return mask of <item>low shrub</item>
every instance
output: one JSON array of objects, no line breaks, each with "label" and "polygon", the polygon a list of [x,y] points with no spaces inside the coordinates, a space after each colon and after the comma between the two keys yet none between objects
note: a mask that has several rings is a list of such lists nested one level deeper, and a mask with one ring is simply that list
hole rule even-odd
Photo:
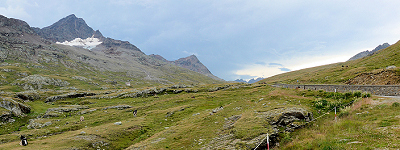
[{"label": "low shrub", "polygon": [[396,102],[395,101],[392,105],[392,107],[400,107],[400,103]]}]

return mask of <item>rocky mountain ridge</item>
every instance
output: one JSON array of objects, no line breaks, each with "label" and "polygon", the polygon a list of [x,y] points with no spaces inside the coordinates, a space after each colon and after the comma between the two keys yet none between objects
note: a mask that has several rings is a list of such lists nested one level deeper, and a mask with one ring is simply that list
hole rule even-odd
[{"label": "rocky mountain ridge", "polygon": [[[57,88],[69,88],[73,89],[88,88],[108,88],[120,86],[124,86],[129,81],[131,86],[136,86],[167,84],[172,84],[178,82],[192,84],[222,82],[206,76],[172,64],[164,62],[146,55],[139,49],[126,41],[115,40],[111,38],[99,37],[101,32],[96,32],[80,37],[84,38],[88,36],[92,37],[98,36],[102,43],[91,50],[80,47],[76,47],[53,43],[55,42],[51,41],[60,36],[42,37],[24,21],[0,16],[0,61],[3,62],[0,66],[4,71],[0,72],[3,78],[1,79],[0,84],[12,84],[5,90],[14,90],[18,91],[31,89],[38,90]],[[64,86],[52,85],[45,82],[40,85],[36,85],[42,77],[51,80],[72,83]],[[86,83],[77,83],[75,78],[76,76],[89,79],[84,81]],[[62,28],[57,28],[57,31],[67,31]],[[31,80],[35,80],[33,85],[30,84]],[[67,16],[70,18],[75,16]],[[72,21],[79,21],[80,19]],[[81,25],[76,27],[83,27]],[[27,80],[22,79],[27,78]]]},{"label": "rocky mountain ridge", "polygon": [[250,83],[255,83],[264,79],[266,78],[258,77],[258,78],[254,78],[247,81],[243,79],[236,79],[235,82],[240,82],[249,83],[252,84]]},{"label": "rocky mountain ridge", "polygon": [[[70,43],[73,41],[77,43],[83,44],[85,46],[77,46],[80,47],[87,48],[94,51],[101,52],[105,53],[106,55],[117,56],[121,56],[123,52],[121,49],[125,49],[127,53],[131,53],[130,50],[135,51],[132,53],[139,53],[134,55],[140,55],[144,54],[141,50],[134,45],[126,41],[122,41],[104,37],[99,30],[94,31],[91,27],[88,26],[82,18],[78,18],[73,14],[72,14],[43,29],[35,28],[34,29],[39,35],[48,40],[55,42],[59,42],[65,45],[75,45]],[[202,74],[212,78],[216,80],[222,80],[211,73],[206,66],[205,66],[198,60],[196,56],[191,56],[184,58],[179,59],[175,61],[168,61],[161,56],[157,55],[160,57],[153,57],[163,62],[171,64],[194,71]],[[89,40],[98,40],[102,44],[96,45],[86,45],[82,42],[89,38],[93,38]],[[154,60],[150,60],[154,63]]]},{"label": "rocky mountain ridge", "polygon": [[386,43],[381,44],[383,45],[378,45],[376,48],[371,51],[367,50],[359,53],[350,58],[348,61],[354,60],[368,56],[372,55],[378,52],[379,50],[384,49],[390,46],[390,44]]}]

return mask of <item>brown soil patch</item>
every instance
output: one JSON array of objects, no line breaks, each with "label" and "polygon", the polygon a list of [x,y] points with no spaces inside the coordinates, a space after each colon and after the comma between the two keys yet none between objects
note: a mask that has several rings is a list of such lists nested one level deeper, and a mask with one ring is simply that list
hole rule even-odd
[{"label": "brown soil patch", "polygon": [[366,73],[362,73],[355,77],[356,78],[351,79],[344,84],[357,85],[400,85],[400,77],[396,71],[394,70],[388,70],[380,69],[382,70],[377,70],[370,72]]},{"label": "brown soil patch", "polygon": [[378,96],[376,100],[372,100],[371,103],[373,105],[380,105],[385,104],[390,105],[395,102],[396,102],[400,103],[400,97],[398,96],[380,96],[379,98]]}]

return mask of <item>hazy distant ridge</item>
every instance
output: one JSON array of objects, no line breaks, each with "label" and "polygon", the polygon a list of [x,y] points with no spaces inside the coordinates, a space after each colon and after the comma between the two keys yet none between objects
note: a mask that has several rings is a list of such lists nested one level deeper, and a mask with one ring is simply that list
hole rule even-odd
[{"label": "hazy distant ridge", "polygon": [[374,49],[371,51],[367,50],[359,53],[349,59],[348,61],[354,60],[365,57],[371,55],[372,55],[376,52],[382,49],[384,49],[390,46],[391,45],[387,43],[383,43],[383,44],[378,46]]}]

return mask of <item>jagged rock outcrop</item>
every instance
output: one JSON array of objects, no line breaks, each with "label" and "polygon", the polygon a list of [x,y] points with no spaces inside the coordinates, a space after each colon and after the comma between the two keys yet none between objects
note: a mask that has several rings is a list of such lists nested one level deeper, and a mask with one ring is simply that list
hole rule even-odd
[{"label": "jagged rock outcrop", "polygon": [[359,53],[349,59],[348,61],[353,60],[354,60],[368,56],[372,55],[378,52],[379,50],[384,49],[390,46],[391,45],[387,43],[383,43],[383,44],[378,46],[374,49],[371,51],[367,50]]},{"label": "jagged rock outcrop", "polygon": [[297,121],[303,120],[307,122],[311,121],[314,119],[312,113],[302,108],[296,107],[292,107],[290,108],[275,109],[267,112],[260,112],[258,113],[258,117],[264,118],[268,120],[269,121],[271,125],[276,125],[282,127],[286,127],[286,130],[290,131],[292,129],[296,129],[291,127],[297,126],[293,124],[296,120]]},{"label": "jagged rock outcrop", "polygon": [[25,101],[31,101],[40,100],[41,98],[39,94],[35,91],[26,91],[17,93],[16,94],[15,98],[16,97]]},{"label": "jagged rock outcrop", "polygon": [[[265,128],[266,132],[268,131],[269,135],[269,139],[270,147],[274,147],[279,143],[280,139],[280,133],[287,132],[291,132],[295,129],[299,128],[303,126],[304,122],[308,122],[314,120],[312,113],[302,108],[296,107],[285,108],[281,108],[275,109],[265,112],[255,112],[259,118],[265,119],[268,123],[269,122],[272,128]],[[208,150],[209,149],[236,149],[237,144],[241,144],[248,149],[253,149],[260,144],[259,149],[266,149],[267,144],[266,139],[267,134],[262,134],[252,139],[236,139],[234,134],[229,133],[225,134],[222,134],[217,137],[213,138],[210,142],[200,149]],[[225,123],[223,126],[223,130],[228,130],[233,129],[236,122],[238,120],[243,116],[241,115],[235,115],[225,119]],[[279,130],[283,127],[286,130]]]},{"label": "jagged rock outcrop", "polygon": [[48,103],[48,102],[52,102],[68,98],[76,98],[81,97],[92,96],[97,95],[96,93],[84,92],[79,93],[73,92],[71,93],[69,93],[61,95],[51,96],[47,98],[46,98],[45,102]]},{"label": "jagged rock outcrop", "polygon": [[0,107],[1,107],[8,110],[9,111],[11,111],[14,116],[24,116],[24,114],[30,113],[31,108],[30,107],[26,105],[15,101],[10,99],[6,100],[7,99],[2,99],[4,100],[0,101]]}]

